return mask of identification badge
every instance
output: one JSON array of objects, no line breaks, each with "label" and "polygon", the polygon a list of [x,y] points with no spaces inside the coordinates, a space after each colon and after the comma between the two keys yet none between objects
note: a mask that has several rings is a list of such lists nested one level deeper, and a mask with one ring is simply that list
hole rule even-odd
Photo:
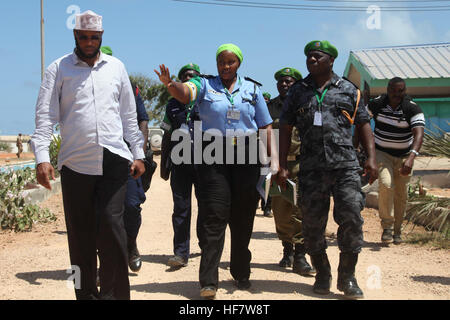
[{"label": "identification badge", "polygon": [[314,126],[322,126],[322,116],[321,112],[316,111],[314,115]]},{"label": "identification badge", "polygon": [[240,111],[238,110],[228,110],[227,113],[227,119],[236,120],[240,120]]}]

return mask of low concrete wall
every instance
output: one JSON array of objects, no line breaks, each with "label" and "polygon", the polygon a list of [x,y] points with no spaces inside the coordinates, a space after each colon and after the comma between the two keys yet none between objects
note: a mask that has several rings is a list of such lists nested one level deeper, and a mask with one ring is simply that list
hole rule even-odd
[{"label": "low concrete wall", "polygon": [[420,179],[420,180],[424,187],[431,188],[429,187],[450,188],[450,170],[415,170],[411,182],[413,183]]},{"label": "low concrete wall", "polygon": [[60,178],[56,178],[54,181],[50,181],[53,190],[49,190],[39,185],[38,188],[26,190],[23,193],[24,199],[25,197],[25,202],[31,204],[36,204],[46,200],[53,195],[58,193],[61,192],[61,185]]},{"label": "low concrete wall", "polygon": [[[17,137],[19,136],[0,136],[0,143],[7,143],[11,148],[11,153],[17,153],[18,149],[16,145]],[[22,138],[23,152],[32,152],[30,144],[28,142],[30,141],[31,137],[27,135],[22,135]]]},{"label": "low concrete wall", "polygon": [[[413,184],[420,180],[422,184],[425,188],[450,188],[450,176],[448,170],[418,170],[413,172],[413,176],[409,182]],[[378,209],[378,179],[372,185],[365,190],[366,196],[366,207],[371,208]]]}]

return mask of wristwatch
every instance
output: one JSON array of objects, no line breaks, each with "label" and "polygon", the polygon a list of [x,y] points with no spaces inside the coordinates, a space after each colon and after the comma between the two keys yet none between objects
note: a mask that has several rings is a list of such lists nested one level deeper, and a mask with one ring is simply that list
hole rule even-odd
[{"label": "wristwatch", "polygon": [[413,153],[417,156],[419,156],[419,152],[413,149],[412,149],[407,153]]}]

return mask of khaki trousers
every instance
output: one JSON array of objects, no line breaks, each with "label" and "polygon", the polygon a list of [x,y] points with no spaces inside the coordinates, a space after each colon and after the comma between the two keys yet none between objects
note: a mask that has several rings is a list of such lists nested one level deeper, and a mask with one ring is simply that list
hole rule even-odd
[{"label": "khaki trousers", "polygon": [[400,175],[399,171],[403,164],[404,158],[392,156],[379,150],[376,150],[376,158],[379,169],[379,174],[378,178],[379,184],[379,196],[378,198],[379,214],[381,221],[381,227],[384,229],[394,229],[394,234],[400,234],[406,208],[407,198],[407,187],[412,175],[412,170],[409,176],[404,176]]},{"label": "khaki trousers", "polygon": [[[279,239],[291,243],[301,242],[302,236],[301,232],[302,224],[302,218],[300,209],[289,202],[280,196],[272,196],[272,210],[274,215],[276,230]],[[299,163],[295,161],[288,162],[289,178],[297,183],[298,179]]]}]

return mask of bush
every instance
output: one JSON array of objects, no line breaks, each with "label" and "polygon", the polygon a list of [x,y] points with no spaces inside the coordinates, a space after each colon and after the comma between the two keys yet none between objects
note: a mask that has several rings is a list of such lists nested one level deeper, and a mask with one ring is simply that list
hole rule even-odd
[{"label": "bush", "polygon": [[14,171],[10,171],[5,173],[0,173],[0,223],[1,229],[10,229],[16,231],[29,231],[35,223],[42,222],[47,222],[56,220],[56,216],[47,209],[43,209],[36,205],[26,203],[22,193],[28,184],[36,183],[35,178],[35,171],[30,168],[26,168],[26,169]]},{"label": "bush", "polygon": [[5,151],[9,153],[9,151],[10,153],[12,149],[11,147],[8,143],[4,142],[0,142],[0,151]]},{"label": "bush", "polygon": [[55,168],[57,168],[58,156],[60,150],[61,144],[61,136],[59,135],[55,136],[53,136],[53,138],[50,144],[49,150],[50,160],[51,165]]}]

